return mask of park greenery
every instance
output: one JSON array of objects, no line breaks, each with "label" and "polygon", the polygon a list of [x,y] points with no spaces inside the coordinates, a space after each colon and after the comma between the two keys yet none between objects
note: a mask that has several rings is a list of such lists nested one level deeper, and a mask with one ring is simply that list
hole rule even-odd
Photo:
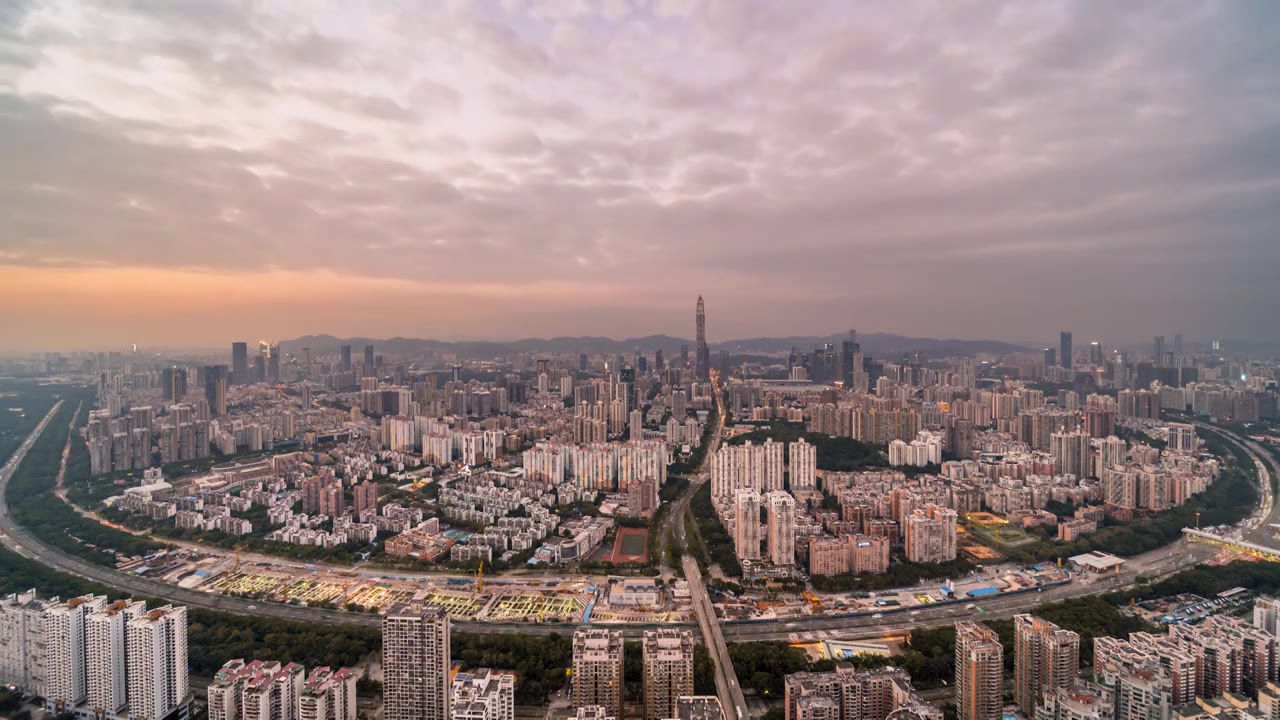
[{"label": "park greenery", "polygon": [[31,381],[20,381],[5,379],[0,381],[0,459],[6,459],[34,429],[60,397],[67,394],[70,388],[59,385],[41,385]]},{"label": "park greenery", "polygon": [[703,565],[707,562],[718,564],[726,576],[739,577],[743,574],[734,549],[734,543],[716,514],[712,504],[710,483],[704,483],[694,495],[690,503],[691,516],[695,520],[699,542],[696,550],[701,553]]},{"label": "park greenery", "polygon": [[865,592],[891,588],[911,587],[925,580],[938,580],[953,579],[965,576],[974,569],[974,565],[962,557],[945,563],[919,563],[908,561],[903,555],[896,554],[886,573],[866,573],[831,576],[816,575],[811,578],[814,589],[821,591]]},{"label": "park greenery", "polygon": [[1177,540],[1185,527],[1233,524],[1247,517],[1256,506],[1258,494],[1252,462],[1242,462],[1233,450],[1221,447],[1211,440],[1210,446],[1228,459],[1220,477],[1204,492],[1180,506],[1145,517],[1139,517],[1129,521],[1106,520],[1097,532],[1070,543],[1063,543],[1043,535],[1036,542],[1014,548],[1002,548],[1015,560],[1036,561],[1076,555],[1092,551],[1101,551],[1123,556],[1130,556],[1154,550]]},{"label": "park greenery", "polygon": [[756,445],[771,439],[775,442],[788,443],[803,439],[816,448],[817,469],[836,471],[851,471],[887,465],[887,457],[877,446],[846,437],[836,437],[806,431],[802,423],[774,421],[766,428],[762,428],[728,439],[727,444],[744,444],[749,441]]},{"label": "park greenery", "polygon": [[[82,516],[55,495],[54,487],[61,463],[63,449],[67,446],[70,424],[82,402],[91,396],[81,389],[69,394],[47,428],[32,445],[24,459],[6,484],[6,497],[14,522],[24,527],[42,541],[65,552],[111,568],[116,564],[115,551],[128,555],[140,555],[153,552],[164,547],[154,541],[129,534]],[[76,434],[71,436],[71,452],[68,458],[68,473],[87,471],[88,457],[83,440]],[[77,418],[84,415],[82,408]]]},{"label": "park greenery", "polygon": [[[890,666],[903,668],[911,675],[914,686],[921,690],[934,688],[953,683],[955,634],[953,626],[914,629],[896,654],[888,656],[861,654],[843,661],[861,670]],[[740,685],[764,697],[782,698],[785,676],[796,672],[830,670],[836,662],[830,660],[810,662],[801,649],[780,642],[730,643],[729,651]],[[1099,636],[1127,637],[1130,632],[1153,630],[1150,626],[1138,619],[1120,612],[1115,605],[1099,597],[1089,597],[1041,606],[1035,610],[1036,615],[1080,634],[1082,664],[1092,662],[1093,638]],[[996,631],[1004,648],[1004,662],[1011,669],[1013,661],[1013,620],[989,620],[984,623]],[[1280,585],[1280,567],[1276,568],[1275,580]]]}]

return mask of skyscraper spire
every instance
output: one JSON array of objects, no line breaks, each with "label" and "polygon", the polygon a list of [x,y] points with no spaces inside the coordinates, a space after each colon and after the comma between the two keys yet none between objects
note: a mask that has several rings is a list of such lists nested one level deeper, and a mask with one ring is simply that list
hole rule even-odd
[{"label": "skyscraper spire", "polygon": [[695,377],[700,380],[709,380],[709,350],[706,342],[705,331],[705,306],[703,298],[700,294],[697,299],[696,316],[696,342]]}]

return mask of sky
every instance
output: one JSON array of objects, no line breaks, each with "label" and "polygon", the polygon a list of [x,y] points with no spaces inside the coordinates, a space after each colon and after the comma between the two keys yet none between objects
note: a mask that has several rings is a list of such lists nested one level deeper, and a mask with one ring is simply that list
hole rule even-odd
[{"label": "sky", "polygon": [[709,339],[833,333],[845,329],[1050,344],[1064,328],[1080,336],[1121,341],[1155,334],[1276,340],[1280,299],[1280,4],[1260,1],[1127,0],[1123,2],[624,0],[245,2],[241,0],[94,3],[4,0],[0,19],[0,348],[72,350],[158,344],[199,346],[309,334],[494,339],[563,335],[692,335],[695,297],[707,296]]}]

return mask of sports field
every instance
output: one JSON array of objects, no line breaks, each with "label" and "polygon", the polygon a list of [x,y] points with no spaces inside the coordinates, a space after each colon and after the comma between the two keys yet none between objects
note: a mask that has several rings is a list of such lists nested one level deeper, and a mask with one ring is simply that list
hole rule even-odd
[{"label": "sports field", "polygon": [[615,564],[631,562],[644,563],[647,559],[647,549],[648,531],[641,528],[631,528],[623,527],[618,530],[610,560]]}]

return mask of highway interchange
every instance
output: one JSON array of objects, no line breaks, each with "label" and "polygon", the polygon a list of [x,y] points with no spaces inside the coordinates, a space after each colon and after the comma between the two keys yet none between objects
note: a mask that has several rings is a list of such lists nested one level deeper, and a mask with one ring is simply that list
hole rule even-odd
[{"label": "highway interchange", "polygon": [[[717,687],[725,707],[737,707],[740,717],[746,705],[728,659],[727,642],[813,639],[865,639],[905,635],[916,628],[950,624],[963,617],[1003,618],[1032,610],[1041,604],[1120,590],[1132,584],[1136,576],[1159,577],[1196,564],[1211,556],[1213,549],[1180,540],[1156,551],[1129,558],[1125,571],[1117,575],[1085,579],[1035,592],[996,596],[973,602],[948,603],[885,614],[846,616],[815,616],[744,623],[718,621],[697,565],[688,549],[684,520],[690,499],[705,480],[704,473],[676,501],[669,516],[679,542],[686,548],[682,558],[702,636],[717,661]],[[6,485],[21,461],[61,407],[61,401],[53,407],[0,470],[0,541],[16,552],[54,568],[136,596],[153,597],[198,608],[296,621],[378,627],[381,618],[376,615],[251,601],[179,587],[96,565],[46,544],[13,522],[4,495]],[[1254,442],[1213,426],[1200,426],[1204,430],[1216,433],[1252,456],[1263,482],[1258,511],[1245,527],[1252,541],[1273,545],[1269,524],[1280,523],[1280,506],[1273,502],[1269,479],[1271,472],[1280,475],[1276,460]],[[459,632],[545,634],[572,631],[574,624],[506,624],[459,622],[454,625]],[[708,460],[721,440],[717,426],[705,456]],[[650,626],[627,626],[624,631],[628,637],[637,637]],[[714,423],[720,423],[721,411],[717,405]]]}]

